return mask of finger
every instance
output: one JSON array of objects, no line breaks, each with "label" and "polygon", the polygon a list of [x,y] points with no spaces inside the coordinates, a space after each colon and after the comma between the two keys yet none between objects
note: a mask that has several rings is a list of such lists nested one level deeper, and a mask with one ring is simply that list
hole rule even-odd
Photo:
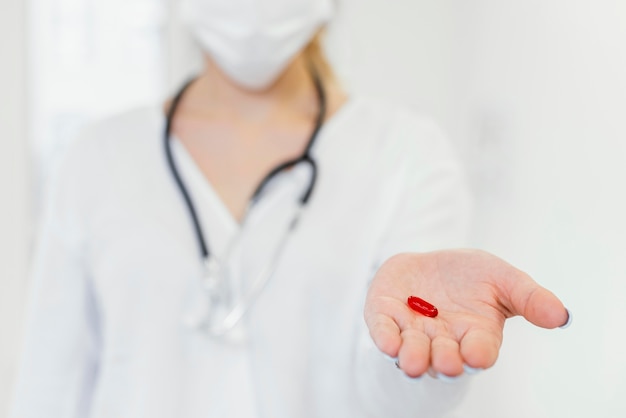
[{"label": "finger", "polygon": [[562,303],[553,293],[539,285],[527,275],[520,271],[515,280],[510,281],[509,298],[511,303],[510,309],[513,314],[524,316],[530,322],[540,327],[552,329],[567,324],[569,315],[566,309]]},{"label": "finger", "polygon": [[447,336],[437,336],[432,340],[431,347],[432,364],[435,371],[451,377],[460,375],[463,371],[463,364],[460,352],[460,348],[457,341]]},{"label": "finger", "polygon": [[491,367],[496,361],[502,341],[502,336],[490,331],[483,329],[470,329],[463,337],[460,344],[461,355],[464,363],[473,368],[484,369]]},{"label": "finger", "polygon": [[430,348],[431,344],[430,339],[424,332],[414,328],[406,329],[402,332],[402,343],[398,357],[398,365],[409,377],[417,377],[422,375],[428,370],[430,362]]},{"label": "finger", "polygon": [[398,356],[399,349],[402,343],[402,339],[400,335],[400,329],[393,319],[386,315],[378,313],[367,317],[366,321],[371,337],[378,349],[389,356],[394,358]]}]

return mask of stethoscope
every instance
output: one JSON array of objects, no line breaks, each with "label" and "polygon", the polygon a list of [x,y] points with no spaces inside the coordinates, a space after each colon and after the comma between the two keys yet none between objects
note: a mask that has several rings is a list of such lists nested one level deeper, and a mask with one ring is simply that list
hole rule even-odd
[{"label": "stethoscope", "polygon": [[258,201],[267,185],[279,174],[302,163],[306,164],[310,167],[311,175],[307,186],[297,203],[297,207],[269,262],[252,283],[248,290],[237,300],[233,300],[225,271],[226,263],[218,260],[209,250],[197,212],[189,192],[181,177],[172,154],[171,135],[172,124],[179,104],[183,96],[195,79],[192,79],[183,85],[172,101],[167,116],[163,139],[168,166],[186,205],[193,227],[202,259],[203,272],[202,277],[202,286],[203,292],[202,303],[191,312],[186,315],[184,321],[187,326],[206,333],[211,336],[222,336],[233,330],[256,300],[274,273],[289,236],[295,229],[303,211],[310,199],[317,180],[317,165],[311,154],[311,150],[323,124],[326,114],[326,95],[321,79],[314,67],[310,65],[310,71],[318,99],[319,109],[314,128],[303,153],[298,157],[280,164],[269,172],[262,180],[256,189],[247,205],[241,226],[227,247],[225,254],[221,256],[221,260],[228,260],[230,255],[240,242],[249,212]]}]

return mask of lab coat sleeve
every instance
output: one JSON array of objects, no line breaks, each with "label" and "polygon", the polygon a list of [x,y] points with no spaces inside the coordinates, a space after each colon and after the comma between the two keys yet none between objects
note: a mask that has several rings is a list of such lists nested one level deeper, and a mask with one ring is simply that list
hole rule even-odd
[{"label": "lab coat sleeve", "polygon": [[394,203],[374,261],[381,263],[393,255],[403,252],[427,252],[436,250],[463,247],[467,244],[471,207],[467,177],[453,148],[441,131],[432,121],[420,118],[408,112],[400,115],[396,124],[396,131],[393,136],[397,137],[402,155],[398,156],[394,169],[401,173],[395,192]]},{"label": "lab coat sleeve", "polygon": [[[451,146],[433,123],[408,113],[400,114],[391,140],[399,141],[401,151],[396,160],[396,167],[401,174],[397,187],[395,201],[389,213],[389,219],[372,264],[379,266],[390,257],[401,252],[426,252],[444,248],[460,247],[465,245],[470,213],[469,195],[465,176]],[[355,357],[356,384],[363,406],[371,416],[381,417],[385,416],[404,417],[427,416],[431,418],[450,416],[466,390],[469,377],[464,376],[452,383],[439,380],[426,375],[418,380],[411,380],[375,347],[360,311]]]},{"label": "lab coat sleeve", "polygon": [[10,418],[76,418],[88,416],[89,400],[94,384],[97,371],[98,337],[95,305],[84,267],[85,246],[82,238],[84,230],[81,203],[85,198],[80,191],[80,183],[84,181],[83,158],[82,147],[74,147],[63,160],[51,183],[46,201],[34,258],[30,288],[30,297],[27,311],[25,338],[13,405]]}]

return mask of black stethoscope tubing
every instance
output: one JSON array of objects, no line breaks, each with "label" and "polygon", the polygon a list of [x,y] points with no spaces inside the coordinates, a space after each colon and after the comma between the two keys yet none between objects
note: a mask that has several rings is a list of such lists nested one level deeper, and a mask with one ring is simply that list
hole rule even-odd
[{"label": "black stethoscope tubing", "polygon": [[[327,101],[325,91],[320,77],[316,70],[311,66],[311,73],[319,104],[319,109],[314,129],[310,136],[306,147],[302,155],[294,159],[283,162],[270,171],[262,180],[255,190],[251,200],[251,205],[257,200],[268,183],[279,173],[300,163],[306,163],[310,165],[312,172],[309,184],[305,192],[300,199],[301,208],[307,204],[313,192],[317,179],[317,164],[310,154],[313,145],[318,136],[326,116]],[[209,249],[198,216],[197,211],[189,192],[181,177],[173,157],[170,140],[172,125],[179,104],[184,94],[196,78],[192,78],[184,84],[173,99],[167,114],[163,138],[167,162],[172,175],[187,207],[191,219],[203,260],[209,259]]]}]

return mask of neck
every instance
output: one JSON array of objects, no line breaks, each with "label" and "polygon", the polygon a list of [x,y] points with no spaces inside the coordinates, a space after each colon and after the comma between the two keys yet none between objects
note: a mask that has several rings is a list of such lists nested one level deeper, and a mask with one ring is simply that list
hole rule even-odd
[{"label": "neck", "polygon": [[226,111],[246,119],[256,119],[279,107],[287,107],[308,113],[317,110],[317,98],[312,79],[303,56],[298,56],[282,74],[279,79],[266,89],[258,91],[248,90],[236,84],[227,77],[209,57],[205,57],[205,69],[197,83],[195,102],[199,108],[208,111]]}]

